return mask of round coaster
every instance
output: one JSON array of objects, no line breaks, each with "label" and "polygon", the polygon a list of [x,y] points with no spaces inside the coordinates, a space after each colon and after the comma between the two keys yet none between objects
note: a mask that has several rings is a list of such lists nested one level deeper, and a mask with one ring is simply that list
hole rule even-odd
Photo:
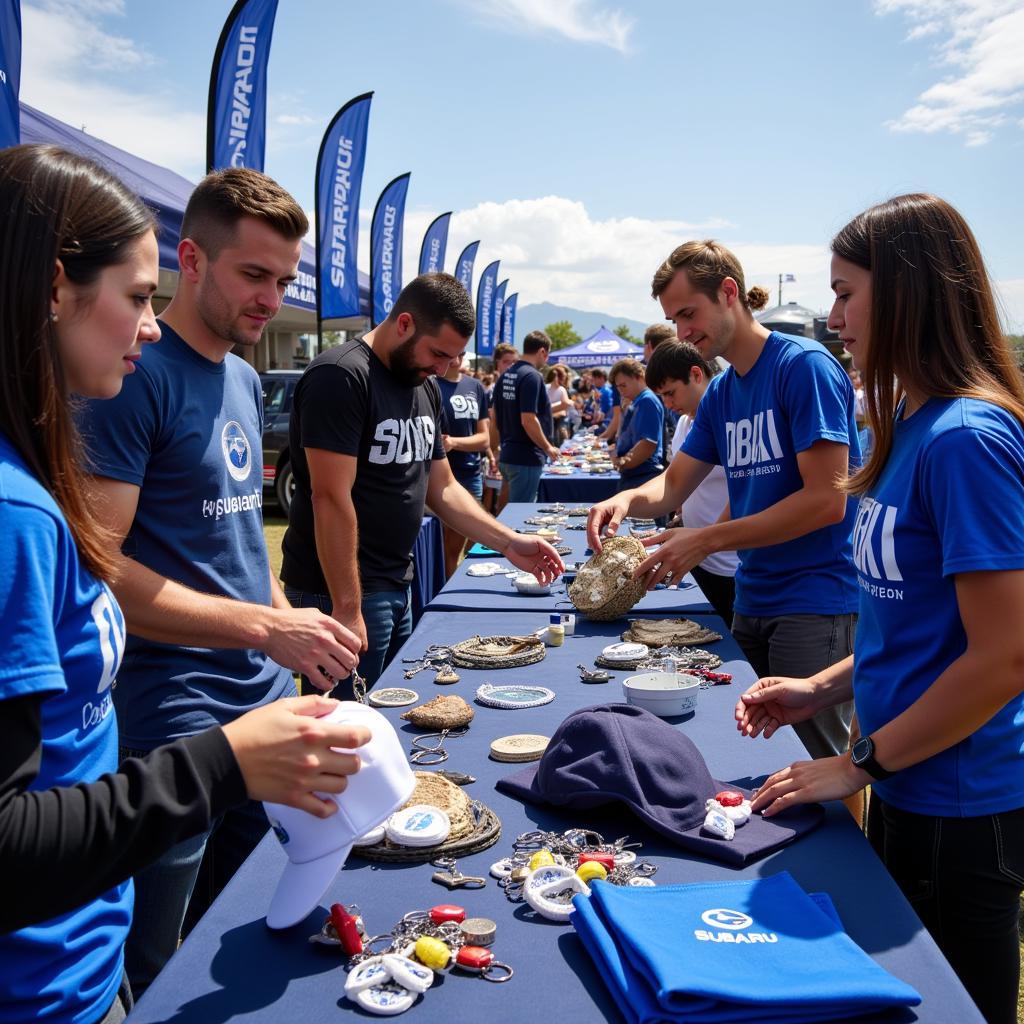
[{"label": "round coaster", "polygon": [[388,819],[385,827],[388,840],[395,844],[403,846],[433,846],[445,841],[451,830],[451,823],[447,814],[439,808],[426,804],[417,804],[394,813]]},{"label": "round coaster", "polygon": [[475,695],[477,701],[485,706],[503,709],[532,708],[549,703],[554,699],[554,691],[542,686],[509,684],[495,685],[485,683],[478,688]]},{"label": "round coaster", "polygon": [[646,657],[649,653],[649,649],[646,645],[638,643],[621,642],[606,646],[601,652],[601,657],[606,661],[632,661],[638,658]]},{"label": "round coaster", "polygon": [[418,692],[405,688],[385,688],[371,691],[368,698],[370,705],[376,707],[400,707],[415,703],[419,698]]},{"label": "round coaster", "polygon": [[363,835],[355,839],[352,843],[353,847],[359,847],[375,845],[383,840],[385,836],[385,826],[381,824]]},{"label": "round coaster", "polygon": [[539,760],[542,756],[551,738],[534,734],[518,734],[499,738],[490,744],[490,755],[495,761],[511,763],[524,763]]}]

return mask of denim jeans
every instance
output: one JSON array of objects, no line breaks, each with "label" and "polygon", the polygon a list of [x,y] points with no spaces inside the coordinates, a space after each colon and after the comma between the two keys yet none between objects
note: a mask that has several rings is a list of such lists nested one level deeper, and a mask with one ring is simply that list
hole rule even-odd
[{"label": "denim jeans", "polygon": [[[852,654],[857,614],[832,615],[794,614],[771,617],[749,617],[736,612],[731,631],[759,678],[769,676],[808,677]],[[844,753],[848,747],[854,705],[851,700],[822,711],[806,722],[795,724],[794,729],[812,757],[819,758]]]},{"label": "denim jeans", "polygon": [[532,465],[528,466],[518,465],[501,462],[499,466],[501,472],[509,487],[509,502],[532,503],[537,501],[538,489],[544,465]]},{"label": "denim jeans", "polygon": [[[361,612],[367,634],[368,648],[361,656],[358,671],[368,686],[372,686],[412,633],[411,587],[396,591],[364,592],[361,603]],[[307,592],[286,586],[283,591],[293,607],[316,607],[330,616],[333,606],[330,595]],[[339,681],[330,695],[338,699],[354,700],[351,678]],[[303,693],[321,692],[303,676]]]},{"label": "denim jeans", "polygon": [[134,1005],[133,994],[126,974],[123,974],[120,987],[116,997],[104,1016],[97,1024],[123,1024]]},{"label": "denim jeans", "polygon": [[[186,936],[265,834],[269,826],[261,802],[247,801],[216,819],[209,830],[179,843],[135,876],[135,903],[132,923],[125,949],[125,969],[135,998],[142,995],[177,948],[180,938]],[[146,753],[121,748],[120,757],[142,756]]]},{"label": "denim jeans", "polygon": [[989,1023],[1015,1024],[1020,969],[1018,927],[1020,896],[1024,883],[1024,809],[976,817],[956,818],[927,816],[896,809],[872,793],[868,814],[868,839]]}]

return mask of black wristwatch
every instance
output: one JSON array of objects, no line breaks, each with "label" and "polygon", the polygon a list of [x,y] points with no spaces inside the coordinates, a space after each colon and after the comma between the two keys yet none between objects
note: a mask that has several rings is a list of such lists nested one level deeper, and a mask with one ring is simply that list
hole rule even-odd
[{"label": "black wristwatch", "polygon": [[870,736],[864,736],[857,740],[851,749],[852,762],[855,766],[864,770],[876,780],[882,780],[896,774],[881,767],[875,757],[875,746],[873,740]]}]

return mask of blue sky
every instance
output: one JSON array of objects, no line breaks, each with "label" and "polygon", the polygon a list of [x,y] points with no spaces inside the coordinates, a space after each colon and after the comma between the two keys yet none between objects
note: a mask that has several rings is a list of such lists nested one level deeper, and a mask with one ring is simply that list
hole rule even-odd
[{"label": "blue sky", "polygon": [[[779,272],[796,275],[783,296],[819,309],[829,302],[827,241],[849,218],[870,203],[905,190],[935,191],[961,208],[980,240],[1012,330],[1024,331],[1024,191],[1020,186],[1024,127],[1024,0],[743,0],[730,4],[671,0],[280,0],[271,56],[267,168],[312,212],[315,160],[323,129],[338,107],[357,93],[374,90],[362,200],[366,222],[379,190],[398,173],[412,171],[405,230],[405,277],[413,274],[424,227],[438,212],[453,209],[447,267],[468,240],[483,238],[476,269],[497,258],[522,304],[544,300],[649,321],[662,317],[649,292],[650,275],[673,246],[692,237],[717,236],[740,255],[750,283],[774,287]],[[210,60],[231,0],[24,0],[23,99],[89,132],[196,179],[202,174]],[[366,268],[369,231],[363,229],[361,267]]]}]

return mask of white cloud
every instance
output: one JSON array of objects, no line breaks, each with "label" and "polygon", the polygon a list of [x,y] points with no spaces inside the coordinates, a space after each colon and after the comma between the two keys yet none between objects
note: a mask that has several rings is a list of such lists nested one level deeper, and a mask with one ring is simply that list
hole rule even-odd
[{"label": "white cloud", "polygon": [[1024,278],[996,281],[995,286],[1002,320],[1007,333],[1024,333]]},{"label": "white cloud", "polygon": [[874,0],[878,15],[902,14],[911,22],[908,39],[931,38],[938,63],[950,67],[951,73],[919,95],[917,103],[887,125],[894,131],[963,134],[967,146],[985,145],[993,136],[994,130],[1006,123],[1008,112],[1024,102],[1024,63],[1019,56],[1024,48],[1024,9],[1019,0]]},{"label": "white cloud", "polygon": [[[21,95],[25,102],[94,136],[194,179],[203,173],[205,162],[205,116],[180,110],[172,90],[147,94],[138,84],[161,62],[129,39],[104,31],[95,20],[102,15],[123,15],[123,0],[38,0],[23,5],[23,61]],[[103,80],[100,73],[112,71],[132,82],[131,87],[122,87]]]},{"label": "white cloud", "polygon": [[465,5],[509,31],[557,34],[575,42],[592,43],[606,46],[626,54],[633,21],[619,10],[602,6],[594,0],[461,0]]},{"label": "white cloud", "polygon": [[302,114],[279,114],[274,119],[276,123],[283,125],[306,125],[314,123],[314,119],[308,115]]},{"label": "white cloud", "polygon": [[[827,247],[823,244],[770,245],[744,238],[741,231],[721,217],[699,223],[631,218],[593,219],[582,203],[555,195],[542,198],[485,203],[453,215],[445,265],[450,271],[463,247],[475,239],[482,239],[474,274],[474,289],[483,268],[494,259],[501,259],[499,280],[508,277],[511,291],[520,293],[520,305],[545,301],[650,322],[663,318],[659,304],[649,296],[653,273],[675,245],[692,238],[717,237],[730,246],[744,264],[748,287],[758,283],[769,288],[775,302],[778,273],[793,274],[797,281],[784,286],[784,299],[820,309],[829,301]],[[410,210],[406,213],[403,255],[403,277],[407,282],[415,275],[423,233],[438,211]],[[368,215],[361,243],[361,262],[368,253]]]}]

